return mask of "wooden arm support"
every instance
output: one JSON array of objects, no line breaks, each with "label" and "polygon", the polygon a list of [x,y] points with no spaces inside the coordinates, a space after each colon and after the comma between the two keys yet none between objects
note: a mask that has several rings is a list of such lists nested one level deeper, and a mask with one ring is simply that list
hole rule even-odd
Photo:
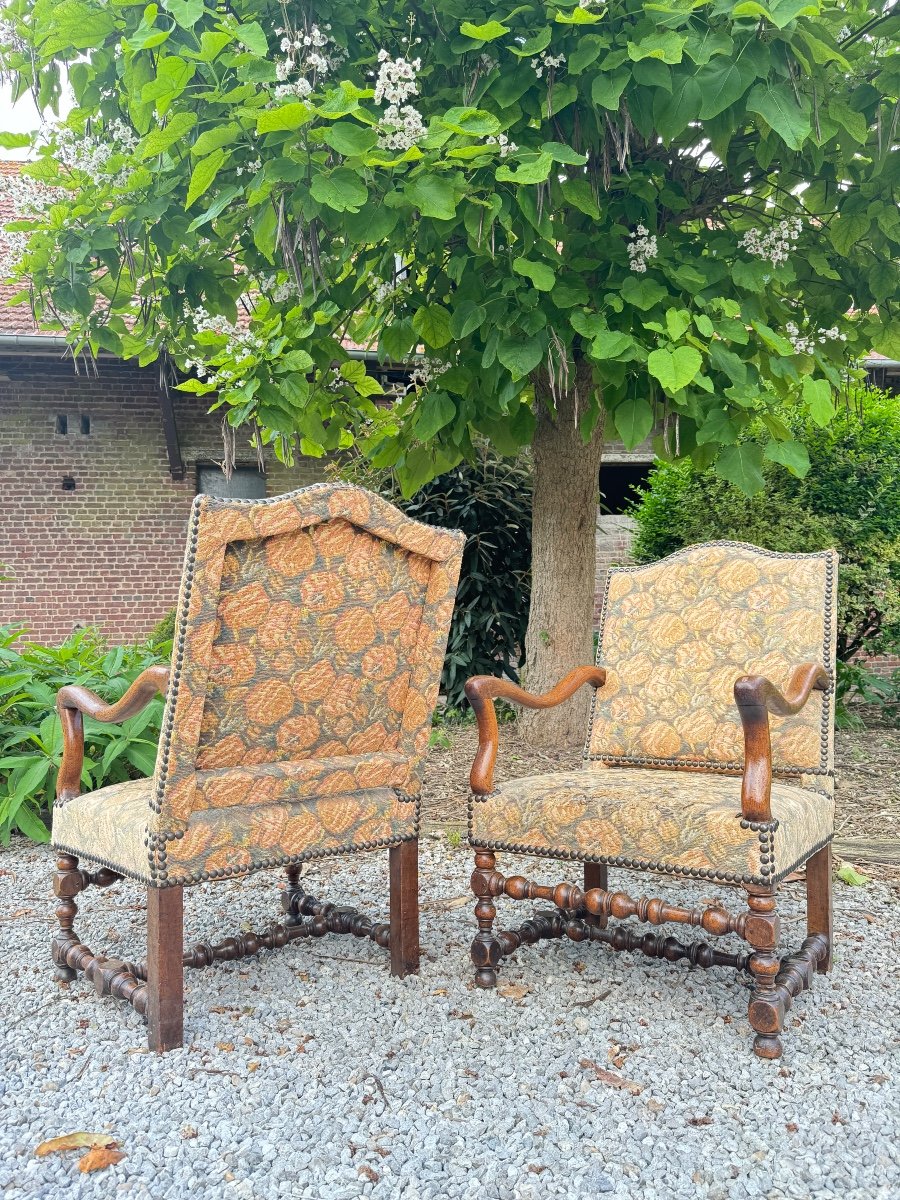
[{"label": "wooden arm support", "polygon": [[831,684],[828,672],[818,663],[804,663],[795,668],[784,694],[764,676],[741,676],[734,684],[734,695],[743,726],[745,746],[741,799],[742,815],[745,820],[771,821],[771,798],[772,762],[769,715],[789,716],[798,713],[807,702],[813,690],[827,691]]},{"label": "wooden arm support", "polygon": [[102,723],[118,723],[136,715],[159,693],[164,695],[168,686],[169,668],[156,665],[143,671],[120,700],[113,704],[108,704],[86,688],[76,685],[67,685],[59,690],[56,702],[63,730],[63,754],[56,787],[57,802],[63,802],[80,794],[84,749],[83,713]]},{"label": "wooden arm support", "polygon": [[606,670],[592,666],[584,666],[575,669],[567,675],[550,691],[542,695],[534,695],[508,680],[493,676],[475,676],[465,683],[465,693],[476,715],[479,735],[479,745],[470,774],[470,786],[474,795],[488,795],[493,789],[493,775],[498,749],[498,728],[493,699],[500,698],[534,709],[545,709],[555,707],[569,698],[585,684],[591,684],[596,690],[606,683]]}]

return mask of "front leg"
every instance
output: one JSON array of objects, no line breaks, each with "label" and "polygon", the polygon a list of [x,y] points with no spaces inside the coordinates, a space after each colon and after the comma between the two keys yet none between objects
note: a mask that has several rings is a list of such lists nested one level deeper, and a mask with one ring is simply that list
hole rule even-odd
[{"label": "front leg", "polygon": [[775,982],[781,965],[776,953],[779,931],[779,919],[776,913],[776,901],[774,891],[747,887],[750,912],[746,919],[744,936],[754,949],[748,965],[753,977],[753,989],[749,1005],[748,1018],[755,1033],[754,1050],[759,1057],[770,1059],[781,1057],[783,1050],[781,1035],[785,1013],[784,995]]},{"label": "front leg", "polygon": [[501,956],[501,943],[493,932],[493,923],[496,916],[496,908],[493,902],[494,892],[492,886],[493,880],[497,873],[495,869],[496,858],[493,852],[476,848],[475,853],[475,869],[471,878],[471,888],[477,899],[475,914],[479,928],[471,947],[471,957],[476,969],[475,982],[477,986],[486,989],[495,987],[497,980],[497,969]]}]

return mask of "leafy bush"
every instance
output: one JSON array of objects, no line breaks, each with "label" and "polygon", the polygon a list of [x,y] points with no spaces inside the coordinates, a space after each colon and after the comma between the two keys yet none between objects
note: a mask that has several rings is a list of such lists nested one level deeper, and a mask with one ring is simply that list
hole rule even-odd
[{"label": "leafy bush", "polygon": [[[159,640],[138,646],[109,647],[93,629],[76,631],[57,649],[22,640],[24,629],[2,625],[0,635],[0,843],[7,844],[14,829],[38,841],[47,841],[48,831],[44,818],[53,803],[56,777],[62,753],[62,732],[54,704],[59,687],[74,683],[88,687],[110,703],[119,699],[144,668],[169,660],[171,641]],[[138,715],[118,725],[106,725],[85,717],[85,756],[82,782],[86,791],[153,772],[164,702],[158,696]]]},{"label": "leafy bush", "polygon": [[764,467],[765,489],[750,499],[710,470],[698,471],[688,462],[658,464],[632,513],[639,526],[633,552],[638,561],[651,561],[688,544],[721,538],[742,540],[781,552],[807,552],[834,546],[840,554],[838,618],[839,699],[893,694],[888,680],[876,684],[864,665],[852,662],[861,655],[890,654],[900,651],[900,406],[896,398],[872,390],[857,394],[827,428],[804,428],[799,436],[809,449],[810,469],[802,480],[772,463]]},{"label": "leafy bush", "polygon": [[528,458],[506,459],[481,443],[472,462],[465,462],[422,487],[411,499],[404,499],[391,472],[374,470],[356,456],[338,465],[337,474],[381,494],[416,520],[435,526],[462,530],[468,536],[441,682],[449,709],[465,708],[464,681],[474,674],[507,674],[516,680],[518,668],[524,660],[524,641],[530,598],[532,480]]}]

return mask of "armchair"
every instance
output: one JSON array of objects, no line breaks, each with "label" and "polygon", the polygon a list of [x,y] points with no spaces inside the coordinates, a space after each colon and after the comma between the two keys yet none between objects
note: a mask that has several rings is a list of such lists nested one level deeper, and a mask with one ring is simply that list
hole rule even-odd
[{"label": "armchair", "polygon": [[[562,935],[706,967],[725,964],[750,973],[753,983],[749,1014],[758,1056],[778,1058],[785,1012],[817,971],[829,970],[831,955],[831,841],[833,834],[833,711],[836,557],[833,551],[804,555],[776,554],[739,543],[716,543],[688,548],[654,565],[610,570],[602,613],[596,666],[575,669],[548,694],[537,697],[500,678],[476,677],[465,686],[478,720],[479,744],[470,778],[469,839],[475,853],[476,934],[471,951],[479,987],[494,987],[501,960],[525,944]],[[561,703],[586,683],[595,689],[582,768],[493,784],[497,747],[495,697],[539,709]],[[721,907],[689,908],[608,890],[609,866],[738,885],[747,893],[747,911],[734,916]],[[778,958],[777,885],[805,863],[808,935],[796,953]],[[499,850],[583,862],[581,884],[542,885],[520,876],[505,878],[495,867]],[[711,936],[734,934],[751,945],[750,954],[609,925],[609,918],[696,925]],[[495,931],[496,897],[551,900],[556,909],[536,913],[516,931]]]},{"label": "armchair", "polygon": [[[53,816],[52,843],[58,854],[54,888],[59,901],[52,957],[62,979],[84,972],[98,991],[129,1002],[148,1019],[150,1047],[161,1052],[183,1044],[183,971],[285,945],[298,938],[341,932],[369,938],[389,950],[392,974],[404,975],[418,968],[417,836],[420,783],[462,554],[463,535],[418,524],[363,488],[317,484],[271,501],[240,501],[198,496],[192,510],[171,667],[145,670],[119,702],[110,706],[83,687],[64,687],[57,696],[65,743]],[[283,921],[264,931],[183,947],[183,887],[284,866]],[[84,713],[101,721],[120,721],[138,712],[159,691],[166,702],[155,774],[81,795]],[[90,885],[106,887],[126,877],[147,887],[147,961],[127,962],[94,954],[75,933],[76,897]],[[385,847],[390,857],[390,918],[385,924],[307,895],[299,880],[304,860]],[[82,857],[97,869],[80,868]]]}]

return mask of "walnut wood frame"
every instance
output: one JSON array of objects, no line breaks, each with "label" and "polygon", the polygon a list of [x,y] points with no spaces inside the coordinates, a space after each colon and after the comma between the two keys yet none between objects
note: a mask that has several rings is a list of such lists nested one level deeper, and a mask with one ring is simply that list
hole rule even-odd
[{"label": "walnut wood frame", "polygon": [[[70,982],[80,970],[101,996],[109,995],[131,1004],[147,1020],[149,1048],[161,1053],[183,1045],[183,968],[201,968],[222,960],[238,959],[306,937],[319,937],[330,932],[367,937],[390,951],[390,973],[400,977],[419,970],[418,840],[412,837],[389,847],[390,922],[377,924],[353,908],[333,905],[307,894],[300,884],[300,864],[289,865],[281,902],[286,919],[261,933],[247,932],[214,943],[202,942],[185,948],[183,936],[183,886],[147,887],[147,961],[132,962],[95,953],[80,940],[74,926],[78,910],[75,897],[90,886],[108,887],[124,877],[106,866],[92,872],[80,868],[77,856],[59,851],[54,882],[59,928],[52,941],[52,955],[58,979]],[[159,692],[166,692],[169,669],[155,666],[143,672],[118,702],[109,706],[86,688],[71,685],[60,690],[56,701],[63,727],[64,752],[57,783],[57,799],[61,804],[79,795],[84,753],[83,713],[101,722],[116,723],[137,714]]]},{"label": "walnut wood frame", "polygon": [[[488,847],[474,846],[475,866],[471,881],[478,927],[471,949],[477,987],[494,988],[500,961],[523,945],[564,935],[575,941],[599,941],[614,950],[636,951],[673,962],[683,959],[702,967],[725,965],[751,973],[752,989],[748,1012],[757,1056],[769,1059],[781,1057],[784,1016],[798,994],[811,986],[813,974],[830,970],[832,946],[831,842],[816,849],[806,860],[807,937],[796,952],[778,958],[779,920],[776,909],[776,884],[744,884],[749,910],[734,917],[721,907],[691,909],[608,890],[606,863],[584,862],[584,888],[568,883],[545,887],[519,875],[506,879],[496,868],[496,853]],[[741,819],[754,827],[771,821],[772,761],[769,714],[788,716],[799,712],[814,690],[828,691],[831,679],[821,664],[805,663],[795,667],[784,694],[766,677],[745,675],[735,681],[734,694],[743,727],[745,748],[741,790]],[[532,708],[549,708],[565,701],[586,683],[599,690],[607,682],[604,669],[586,665],[571,672],[546,694],[534,695],[508,681],[483,675],[469,680],[464,689],[477,717],[479,743],[469,779],[474,803],[491,795],[498,748],[498,729],[493,700],[500,698]],[[609,927],[609,917],[653,924],[675,923],[698,926],[712,937],[734,934],[750,944],[750,953],[721,952],[704,942],[681,943],[676,938],[637,933],[620,924]],[[494,930],[495,899],[503,894],[515,900],[541,899],[553,902],[555,910],[537,912],[516,931]]]}]

